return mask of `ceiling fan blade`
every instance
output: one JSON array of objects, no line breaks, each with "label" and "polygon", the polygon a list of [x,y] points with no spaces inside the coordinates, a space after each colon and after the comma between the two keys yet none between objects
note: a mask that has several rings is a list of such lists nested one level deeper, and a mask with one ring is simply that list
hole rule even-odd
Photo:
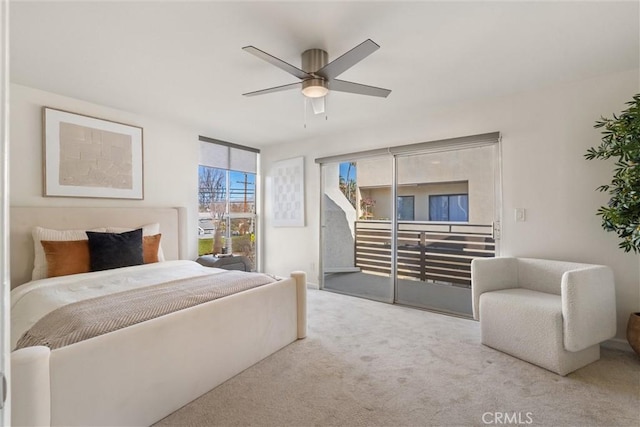
[{"label": "ceiling fan blade", "polygon": [[317,98],[309,98],[311,102],[314,113],[315,114],[321,114],[325,112],[325,97],[321,97]]},{"label": "ceiling fan blade", "polygon": [[329,90],[336,91],[352,93],[364,95],[382,97],[387,97],[391,92],[391,90],[382,88],[365,85],[341,80],[334,79],[328,82]]},{"label": "ceiling fan blade", "polygon": [[253,46],[247,46],[242,48],[244,50],[271,64],[300,79],[308,79],[314,77],[309,74],[298,68],[284,61],[261,50]]},{"label": "ceiling fan blade", "polygon": [[300,89],[302,81],[295,83],[279,86],[261,90],[251,92],[242,94],[244,96],[253,96],[283,91],[293,89]]},{"label": "ceiling fan blade", "polygon": [[328,80],[333,79],[365,58],[381,47],[370,39],[367,40],[329,63],[319,70],[314,73]]}]

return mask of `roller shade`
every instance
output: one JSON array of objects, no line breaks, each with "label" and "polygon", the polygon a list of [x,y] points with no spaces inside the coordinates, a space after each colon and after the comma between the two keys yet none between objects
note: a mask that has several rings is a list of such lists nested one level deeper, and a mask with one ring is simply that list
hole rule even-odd
[{"label": "roller shade", "polygon": [[201,136],[199,137],[200,145],[200,165],[216,168],[257,174],[257,156],[259,150],[251,147],[247,147]]},{"label": "roller shade", "polygon": [[361,159],[367,157],[375,157],[388,154],[395,155],[406,155],[427,150],[432,151],[445,151],[453,149],[471,148],[496,143],[500,141],[500,132],[494,132],[490,133],[482,134],[461,137],[448,139],[417,143],[357,152],[343,154],[319,158],[315,158],[315,162],[321,164],[325,163],[351,161],[355,158]]}]

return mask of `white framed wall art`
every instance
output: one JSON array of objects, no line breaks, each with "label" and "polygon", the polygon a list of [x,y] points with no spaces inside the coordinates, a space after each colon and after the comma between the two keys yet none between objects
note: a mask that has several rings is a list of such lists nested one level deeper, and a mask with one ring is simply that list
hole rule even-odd
[{"label": "white framed wall art", "polygon": [[44,177],[44,196],[51,196],[132,199],[143,199],[143,129],[139,127],[46,107],[43,107]]},{"label": "white framed wall art", "polygon": [[272,225],[278,227],[305,227],[304,190],[304,157],[295,158],[284,160],[274,163],[271,173],[272,185]]}]

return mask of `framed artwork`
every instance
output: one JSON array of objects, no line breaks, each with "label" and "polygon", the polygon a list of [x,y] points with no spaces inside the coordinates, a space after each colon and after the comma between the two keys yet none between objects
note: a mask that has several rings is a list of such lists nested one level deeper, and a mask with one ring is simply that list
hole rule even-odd
[{"label": "framed artwork", "polygon": [[279,161],[274,164],[272,171],[272,204],[273,208],[272,223],[273,226],[303,227],[305,225],[304,194],[304,157],[300,157],[291,159]]},{"label": "framed artwork", "polygon": [[132,199],[143,199],[143,129],[138,127],[46,107],[43,107],[44,179],[44,196]]}]

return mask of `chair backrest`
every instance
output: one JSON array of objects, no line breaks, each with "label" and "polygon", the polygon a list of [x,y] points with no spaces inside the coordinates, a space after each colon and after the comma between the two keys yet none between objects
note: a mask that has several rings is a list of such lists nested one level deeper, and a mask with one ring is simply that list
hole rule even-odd
[{"label": "chair backrest", "polygon": [[590,267],[592,265],[571,262],[539,259],[527,258],[518,258],[518,283],[519,287],[537,291],[560,295],[561,293],[561,283],[563,274],[567,271]]}]

